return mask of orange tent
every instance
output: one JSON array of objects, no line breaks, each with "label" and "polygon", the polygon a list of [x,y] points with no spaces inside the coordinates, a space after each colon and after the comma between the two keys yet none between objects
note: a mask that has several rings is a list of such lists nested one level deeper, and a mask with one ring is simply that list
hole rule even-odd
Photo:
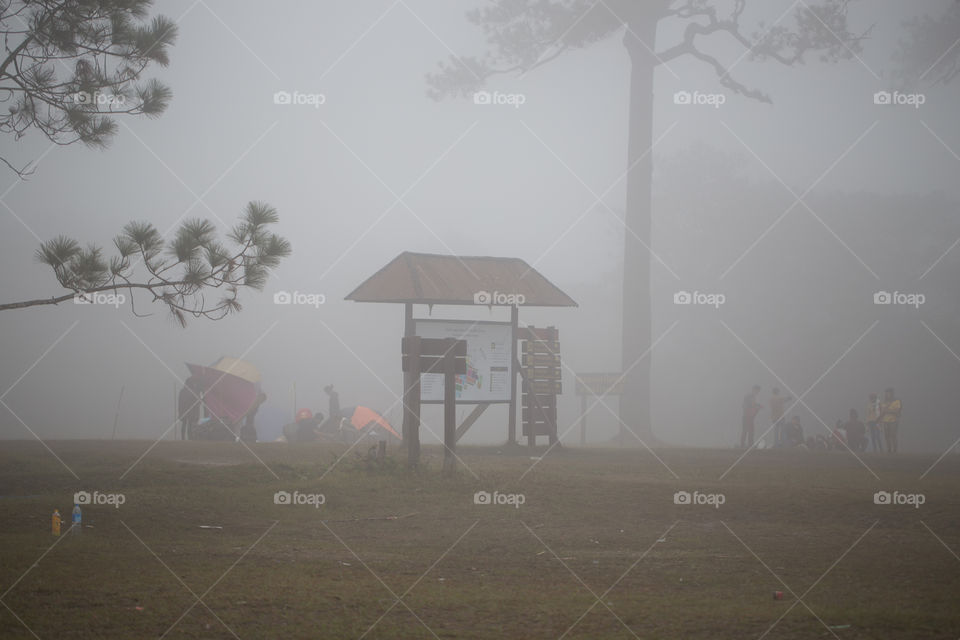
[{"label": "orange tent", "polygon": [[351,409],[343,410],[341,415],[345,417],[349,417],[350,424],[359,431],[372,425],[378,425],[386,431],[399,439],[401,436],[382,415],[370,408],[362,406],[358,406]]}]

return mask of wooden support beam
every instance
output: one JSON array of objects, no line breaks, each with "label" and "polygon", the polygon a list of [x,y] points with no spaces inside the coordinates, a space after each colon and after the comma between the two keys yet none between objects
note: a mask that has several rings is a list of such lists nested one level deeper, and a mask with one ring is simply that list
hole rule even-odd
[{"label": "wooden support beam", "polygon": [[420,436],[421,394],[421,377],[418,373],[420,342],[415,336],[409,339],[407,355],[414,363],[414,369],[404,373],[405,388],[403,400],[404,410],[404,441],[406,445],[408,456],[408,466],[414,468],[418,466],[420,457]]},{"label": "wooden support beam", "polygon": [[434,339],[415,336],[405,336],[401,342],[403,372],[411,374],[413,379],[404,396],[405,420],[408,431],[408,465],[415,466],[419,463],[420,445],[419,433],[421,400],[421,375],[425,372],[439,373],[441,369],[444,377],[444,453],[443,470],[446,474],[455,470],[456,420],[456,375],[466,373],[466,341],[453,338]]},{"label": "wooden support beam", "polygon": [[[415,333],[415,325],[413,317],[413,305],[410,303],[405,303],[404,308],[404,337],[413,336]],[[406,401],[403,415],[401,437],[402,435],[402,446],[407,447],[410,441],[410,426],[413,415],[406,410]],[[404,399],[406,399],[407,391],[412,387],[414,380],[413,372],[403,371],[403,381]]]},{"label": "wooden support beam", "polygon": [[490,403],[482,403],[475,406],[475,407],[460,426],[456,429],[456,441],[459,441],[467,431],[490,405]]},{"label": "wooden support beam", "polygon": [[[511,391],[510,396],[508,423],[508,430],[507,445],[516,444],[517,385],[517,380],[518,370],[514,365],[509,377],[509,382]],[[518,334],[519,330],[518,326],[519,310],[519,306],[511,306],[511,344],[510,348],[516,360],[517,347],[518,345]]]},{"label": "wooden support beam", "polygon": [[[550,439],[551,444],[555,443],[559,436],[556,423],[552,415],[545,411],[539,402],[537,395],[534,391],[533,387],[528,380],[525,370],[521,367],[519,361],[515,358],[514,366],[519,370],[523,381],[524,390],[528,395],[537,411],[545,418],[549,425],[551,430]],[[528,432],[528,447],[535,447],[535,430],[531,427]]]},{"label": "wooden support beam", "polygon": [[582,394],[581,399],[580,431],[580,445],[583,446],[586,444],[586,429],[587,397]]},{"label": "wooden support beam", "polygon": [[455,343],[463,346],[465,354],[466,341],[458,341],[451,338],[445,340],[449,345],[445,352],[444,363],[444,450],[443,473],[448,474],[453,473],[456,467],[455,449],[456,445],[456,388],[455,377],[457,373],[465,373],[465,360],[463,360],[463,371],[458,371],[458,360],[454,352]]}]

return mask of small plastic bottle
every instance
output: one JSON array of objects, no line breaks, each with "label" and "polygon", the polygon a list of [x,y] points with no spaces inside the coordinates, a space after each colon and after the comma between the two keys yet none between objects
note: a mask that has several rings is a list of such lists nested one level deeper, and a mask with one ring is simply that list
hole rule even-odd
[{"label": "small plastic bottle", "polygon": [[72,513],[72,524],[71,531],[74,535],[78,535],[81,533],[82,525],[82,513],[79,504],[75,503]]},{"label": "small plastic bottle", "polygon": [[55,509],[52,516],[52,534],[55,536],[60,536],[61,532],[61,517],[58,510]]}]

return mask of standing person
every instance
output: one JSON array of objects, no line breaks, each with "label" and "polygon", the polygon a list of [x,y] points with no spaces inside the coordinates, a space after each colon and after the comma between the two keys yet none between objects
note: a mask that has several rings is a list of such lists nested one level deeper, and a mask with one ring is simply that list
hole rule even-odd
[{"label": "standing person", "polygon": [[243,418],[243,423],[239,433],[239,439],[245,442],[257,442],[257,434],[255,421],[257,412],[262,404],[266,401],[267,397],[265,393],[261,392],[258,395],[253,404]]},{"label": "standing person", "polygon": [[866,425],[869,431],[871,450],[875,452],[883,450],[883,444],[881,434],[881,429],[879,424],[880,406],[878,395],[870,392],[866,415]]},{"label": "standing person", "polygon": [[774,442],[775,446],[782,446],[784,438],[783,430],[784,426],[783,422],[783,418],[785,411],[785,404],[793,399],[788,396],[780,396],[780,388],[773,388],[771,393],[770,404],[771,423],[774,427]]},{"label": "standing person", "polygon": [[844,425],[844,429],[846,433],[848,446],[855,452],[862,452],[866,450],[867,446],[867,442],[865,434],[866,426],[859,420],[857,411],[854,409],[850,409],[848,421]]},{"label": "standing person", "polygon": [[847,448],[847,436],[843,420],[837,420],[832,436],[831,443],[831,449],[841,450]]},{"label": "standing person", "polygon": [[330,432],[337,431],[342,417],[338,394],[335,390],[333,385],[329,384],[323,390],[329,396],[328,407],[328,416],[321,426],[322,430]]},{"label": "standing person", "polygon": [[879,421],[882,425],[888,453],[898,453],[898,431],[902,407],[901,400],[894,398],[894,388],[887,388],[885,392],[884,400],[881,404]]},{"label": "standing person", "polygon": [[200,420],[202,400],[202,386],[200,380],[195,376],[190,376],[185,382],[184,386],[178,394],[178,417],[181,423],[181,440],[191,439],[193,430]]},{"label": "standing person", "polygon": [[762,406],[757,402],[757,398],[761,389],[760,385],[753,385],[751,392],[744,397],[742,406],[743,410],[742,427],[740,443],[741,448],[752,447],[754,442],[754,421]]}]

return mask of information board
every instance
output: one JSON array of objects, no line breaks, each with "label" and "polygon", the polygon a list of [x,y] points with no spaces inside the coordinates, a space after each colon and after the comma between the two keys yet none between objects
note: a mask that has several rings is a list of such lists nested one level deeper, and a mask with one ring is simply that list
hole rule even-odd
[{"label": "information board", "polygon": [[618,373],[578,373],[576,376],[576,395],[588,396],[619,395],[623,394],[623,384],[624,374]]},{"label": "information board", "polygon": [[[510,402],[513,359],[511,325],[507,323],[448,320],[416,319],[415,324],[415,334],[423,338],[453,338],[467,341],[467,374],[456,376],[456,402],[461,403],[503,403]],[[421,375],[421,403],[442,403],[444,386],[443,374],[430,374]]]}]

